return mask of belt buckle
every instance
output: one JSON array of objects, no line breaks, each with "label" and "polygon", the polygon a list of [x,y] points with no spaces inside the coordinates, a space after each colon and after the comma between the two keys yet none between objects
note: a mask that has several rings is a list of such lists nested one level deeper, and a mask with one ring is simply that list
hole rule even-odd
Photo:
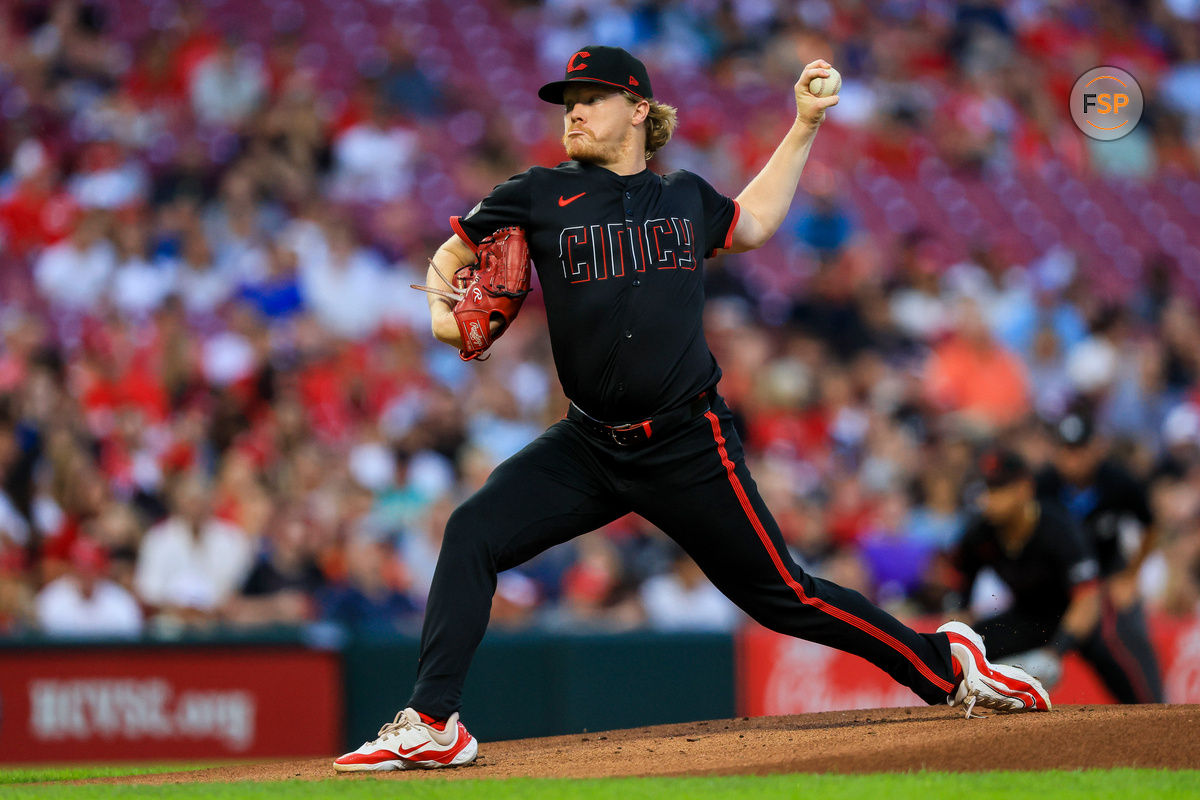
[{"label": "belt buckle", "polygon": [[642,440],[648,439],[652,433],[649,419],[642,422],[610,427],[608,431],[610,436],[617,445],[623,447],[628,447]]}]

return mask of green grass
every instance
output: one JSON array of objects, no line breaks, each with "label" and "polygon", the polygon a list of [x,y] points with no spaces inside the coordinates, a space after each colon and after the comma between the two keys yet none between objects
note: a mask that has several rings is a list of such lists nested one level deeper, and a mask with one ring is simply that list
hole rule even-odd
[{"label": "green grass", "polygon": [[8,768],[0,766],[0,785],[35,783],[57,781],[83,780],[87,779],[173,772],[200,769],[211,765],[192,762],[168,763],[151,765],[133,764],[76,765],[68,766],[39,766]]},{"label": "green grass", "polygon": [[[756,800],[779,798],[874,800],[900,798],[927,800],[931,798],[1004,798],[1025,797],[1129,800],[1132,796],[1171,799],[1200,797],[1200,771],[1118,770],[977,773],[973,774],[928,772],[892,775],[787,775],[759,777],[681,778],[628,778],[604,780],[526,779],[498,780],[416,780],[410,781],[345,779],[310,782],[211,784],[185,784],[166,786],[52,786],[8,785],[3,793],[6,798],[63,798],[67,800],[86,800],[90,798],[219,798],[231,800],[287,800],[325,797],[371,800],[382,797],[401,797],[407,800],[577,800],[663,798],[752,798]],[[114,774],[109,768],[89,772],[89,777]],[[39,779],[52,771],[25,771]],[[65,776],[77,779],[84,770],[74,770]],[[59,769],[57,778],[69,771]]]}]

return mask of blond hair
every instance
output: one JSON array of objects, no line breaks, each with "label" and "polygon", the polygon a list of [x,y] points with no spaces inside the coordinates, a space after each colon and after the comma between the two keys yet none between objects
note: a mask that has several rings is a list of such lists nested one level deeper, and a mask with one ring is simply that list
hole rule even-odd
[{"label": "blond hair", "polygon": [[[669,142],[677,125],[677,108],[651,99],[647,101],[651,107],[645,122],[646,139],[645,144],[646,160],[652,158],[655,153]],[[630,104],[636,104],[645,98],[640,98],[627,91],[623,93]]]}]

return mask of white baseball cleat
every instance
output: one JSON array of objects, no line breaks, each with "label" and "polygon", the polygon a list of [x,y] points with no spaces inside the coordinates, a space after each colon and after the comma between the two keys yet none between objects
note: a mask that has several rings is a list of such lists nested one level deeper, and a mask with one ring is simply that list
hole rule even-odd
[{"label": "white baseball cleat", "polygon": [[951,653],[963,670],[963,678],[954,695],[946,700],[950,706],[963,706],[968,718],[986,716],[973,712],[977,706],[1001,713],[1028,711],[1049,711],[1052,707],[1049,696],[1040,681],[1019,667],[990,663],[986,660],[983,640],[970,627],[960,621],[951,621],[938,628],[938,632],[947,634],[950,642]]},{"label": "white baseball cleat", "polygon": [[424,721],[419,713],[410,707],[397,713],[393,721],[382,726],[376,739],[365,743],[359,748],[336,759],[333,765],[335,770],[341,772],[374,771],[387,771],[426,768],[455,767],[470,763],[477,757],[478,741],[469,734],[456,712],[443,723],[431,723]]}]

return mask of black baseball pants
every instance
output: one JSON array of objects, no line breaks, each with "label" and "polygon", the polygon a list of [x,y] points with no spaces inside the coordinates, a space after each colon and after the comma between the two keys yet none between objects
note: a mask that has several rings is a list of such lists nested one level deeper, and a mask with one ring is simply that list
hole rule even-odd
[{"label": "black baseball pants", "polygon": [[[1145,619],[1140,605],[1136,604],[1125,610],[1116,609],[1105,592],[1100,620],[1095,630],[1078,644],[1078,652],[1094,669],[1110,692],[1119,703],[1163,703],[1163,691],[1157,660],[1149,638]],[[1047,646],[1058,628],[1059,619],[1035,619],[1011,610],[980,622],[974,628],[984,639],[989,660],[1001,660],[1007,656],[1023,653]]]},{"label": "black baseball pants", "polygon": [[750,477],[728,408],[713,391],[712,407],[705,413],[634,448],[595,439],[572,420],[561,420],[495,470],[482,488],[453,512],[446,529],[426,609],[417,682],[409,705],[421,712],[441,719],[458,710],[467,669],[487,626],[498,573],[522,563],[550,547],[596,529],[629,512],[638,513],[681,545],[720,590],[754,619],[770,629],[846,651],[869,660],[931,704],[942,704],[958,685],[946,636],[916,633],[854,591],[806,574],[790,557],[779,530]]}]

